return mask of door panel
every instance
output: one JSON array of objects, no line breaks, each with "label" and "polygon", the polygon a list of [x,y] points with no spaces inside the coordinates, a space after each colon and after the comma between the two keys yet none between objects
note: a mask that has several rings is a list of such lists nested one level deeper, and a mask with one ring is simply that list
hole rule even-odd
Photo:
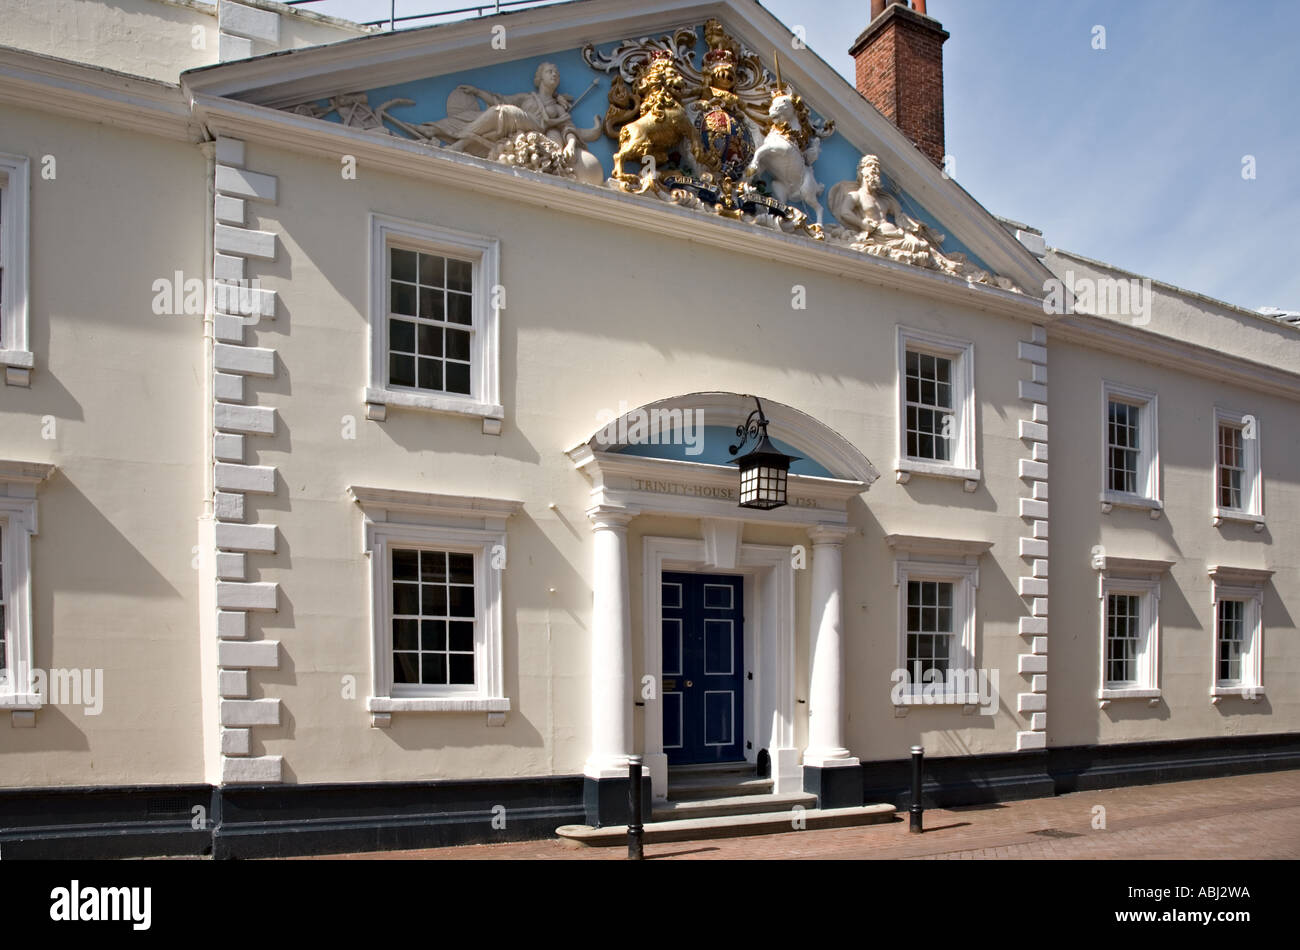
[{"label": "door panel", "polygon": [[744,760],[743,577],[664,572],[662,579],[663,715],[664,748],[670,764],[695,764]]}]

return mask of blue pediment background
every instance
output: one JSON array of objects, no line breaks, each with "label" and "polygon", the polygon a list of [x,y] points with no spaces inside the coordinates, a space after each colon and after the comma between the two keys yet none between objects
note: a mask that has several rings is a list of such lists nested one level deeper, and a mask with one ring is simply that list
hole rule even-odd
[{"label": "blue pediment background", "polygon": [[[560,69],[559,93],[576,98],[585,92],[594,79],[599,82],[574,109],[574,125],[588,128],[598,116],[603,120],[612,76],[594,69],[585,62],[581,49],[576,48],[553,53],[503,62],[458,72],[364,90],[346,89],[339,93],[365,91],[372,108],[394,99],[411,99],[414,105],[394,107],[388,111],[398,119],[413,124],[445,119],[447,98],[458,85],[466,84],[500,94],[514,94],[532,90],[536,69],[542,62],[552,62]],[[855,181],[861,153],[838,132],[823,141],[820,156],[814,167],[818,181],[825,186],[822,205],[832,185],[843,180]],[[906,213],[947,236],[941,247],[944,253],[960,252],[979,268],[990,269],[921,204],[896,185],[886,172],[883,176],[886,187],[896,194]],[[586,147],[599,159],[608,174],[612,169],[615,142],[604,135]],[[697,27],[697,52],[708,48],[703,39],[702,27]],[[342,122],[337,113],[331,113],[326,121]],[[608,43],[599,48],[606,52],[618,44]],[[827,223],[835,220],[826,212]]]},{"label": "blue pediment background", "polygon": [[[719,465],[729,465],[737,458],[729,453],[728,447],[737,441],[735,427],[704,425],[699,454],[687,454],[688,449],[693,450],[697,447],[686,445],[674,432],[664,437],[657,443],[643,443],[621,446],[612,451],[630,456]],[[808,456],[807,452],[775,438],[770,441],[782,452],[791,456],[802,456],[790,466],[790,472],[794,474],[831,478],[835,477],[826,467]],[[743,455],[753,448],[752,440],[739,454]]]}]

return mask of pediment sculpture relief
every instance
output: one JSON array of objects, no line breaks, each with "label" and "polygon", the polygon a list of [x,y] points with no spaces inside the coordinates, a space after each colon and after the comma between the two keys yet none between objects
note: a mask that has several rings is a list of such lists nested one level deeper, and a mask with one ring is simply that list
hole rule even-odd
[{"label": "pediment sculpture relief", "polygon": [[468,85],[457,86],[448,97],[445,119],[413,125],[389,113],[393,107],[414,105],[410,99],[393,99],[374,109],[368,106],[365,92],[333,97],[325,106],[309,103],[295,107],[292,111],[322,119],[335,113],[345,126],[394,134],[389,124],[413,139],[509,165],[570,178],[599,187],[606,179],[600,161],[584,147],[603,135],[603,121],[598,115],[592,128],[579,128],[572,117],[575,99],[557,93],[561,77],[557,65],[548,62],[540,64],[534,76],[534,91],[503,95]]},{"label": "pediment sculpture relief", "polygon": [[1018,288],[1009,279],[990,274],[966,261],[964,254],[944,254],[939,248],[946,237],[907,214],[898,199],[885,188],[878,156],[867,154],[859,161],[857,181],[845,181],[832,186],[828,198],[829,211],[841,226],[827,228],[828,238],[834,243],[849,246],[856,250],[902,263],[934,270],[953,276],[1018,292]]},{"label": "pediment sculpture relief", "polygon": [[[859,162],[857,180],[840,182],[827,190],[815,174],[822,141],[834,134],[834,122],[815,117],[800,95],[780,78],[780,61],[774,56],[775,75],[767,71],[757,54],[738,43],[715,18],[708,20],[702,32],[707,48],[696,66],[697,32],[689,26],[660,37],[624,41],[605,53],[588,44],[581,53],[592,70],[612,75],[604,117],[594,113],[591,126],[578,125],[574,110],[599,83],[596,79],[576,98],[558,93],[561,70],[552,62],[541,62],[533,76],[533,89],[507,94],[460,84],[448,95],[444,119],[413,123],[392,114],[392,109],[416,104],[400,97],[372,107],[364,91],[295,106],[290,111],[318,118],[337,117],[344,125],[376,134],[397,135],[505,165],[656,198],[698,211],[809,238],[966,280],[1020,292],[1011,281],[975,267],[961,254],[942,251],[944,236],[908,214],[884,182],[878,157],[868,153]],[[604,136],[613,140],[613,166],[609,175],[589,146]]]}]

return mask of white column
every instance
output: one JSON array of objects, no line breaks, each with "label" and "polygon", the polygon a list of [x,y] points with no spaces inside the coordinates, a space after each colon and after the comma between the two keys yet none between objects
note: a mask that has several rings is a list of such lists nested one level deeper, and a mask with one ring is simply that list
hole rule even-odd
[{"label": "white column", "polygon": [[842,565],[842,547],[844,539],[852,529],[836,525],[817,525],[808,530],[813,544],[810,630],[811,644],[809,709],[809,744],[804,753],[803,765],[821,768],[858,765],[859,761],[845,746],[844,733],[845,711],[845,684],[842,603],[843,572]]},{"label": "white column", "polygon": [[594,528],[593,608],[591,638],[591,747],[585,770],[586,775],[593,778],[626,777],[629,754],[632,748],[632,723],[633,701],[629,689],[630,676],[631,634],[627,542],[627,525],[635,514],[625,509],[602,506],[587,511]]}]

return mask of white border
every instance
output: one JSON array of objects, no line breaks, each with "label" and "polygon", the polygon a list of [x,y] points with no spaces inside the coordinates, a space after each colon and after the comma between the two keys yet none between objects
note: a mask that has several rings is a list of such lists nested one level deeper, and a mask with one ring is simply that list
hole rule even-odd
[{"label": "white border", "polygon": [[[737,741],[735,734],[735,722],[736,690],[704,690],[704,746],[718,748],[735,745]],[[730,714],[729,721],[730,737],[727,741],[719,742],[708,742],[708,696],[713,695],[724,695],[728,695],[730,703]]]},{"label": "white border", "polygon": [[[895,469],[900,483],[905,483],[915,474],[961,479],[967,483],[966,488],[972,492],[982,477],[978,467],[974,353],[974,343],[904,326],[898,324],[896,332],[896,419],[897,445]],[[906,453],[906,354],[909,349],[951,359],[953,363],[954,410],[957,436],[950,463],[910,458]]]},{"label": "white border", "polygon": [[[682,618],[661,618],[660,636],[662,640],[664,633],[662,625],[669,623],[677,624],[678,658],[678,670],[662,670],[663,677],[678,677],[685,676],[682,669],[684,648],[684,623]],[[666,608],[670,609],[681,609],[679,608]]]},{"label": "white border", "polygon": [[[729,618],[714,618],[702,617],[704,643],[703,658],[704,662],[703,675],[708,676],[736,676],[734,657],[735,647],[735,622]],[[710,670],[708,666],[709,654],[708,648],[709,642],[709,624],[724,624],[728,625],[729,648],[727,652],[729,669],[725,671]],[[713,609],[725,609],[723,608],[709,608]]]},{"label": "white border", "polygon": [[[1212,634],[1210,695],[1212,703],[1217,704],[1223,697],[1235,697],[1257,702],[1264,697],[1263,661],[1264,655],[1263,600],[1266,580],[1262,575],[1253,579],[1234,573],[1231,568],[1214,567],[1210,570],[1212,595],[1211,599],[1212,615],[1211,630]],[[1218,607],[1221,600],[1240,600],[1247,604],[1243,621],[1247,638],[1247,646],[1242,655],[1242,682],[1235,686],[1220,685],[1218,674],[1219,650]]]},{"label": "white border", "polygon": [[[1161,497],[1158,418],[1158,397],[1156,393],[1102,378],[1100,463],[1101,467],[1101,483],[1100,498],[1103,513],[1109,513],[1113,506],[1137,508],[1149,510],[1153,519],[1158,518],[1164,506]],[[1139,424],[1138,493],[1113,491],[1108,488],[1108,437],[1109,403],[1112,399],[1143,408]]]},{"label": "white border", "polygon": [[[1212,523],[1217,527],[1224,521],[1233,521],[1254,524],[1256,531],[1262,531],[1264,527],[1262,463],[1260,446],[1261,436],[1259,416],[1215,405],[1212,432]],[[1238,509],[1220,508],[1218,489],[1218,429],[1223,423],[1243,430],[1249,417],[1254,427],[1254,438],[1243,438],[1243,455],[1245,466],[1243,490],[1244,507]]]},{"label": "white border", "polygon": [[677,690],[672,691],[665,691],[662,695],[665,702],[670,697],[675,698],[678,708],[678,720],[679,728],[676,742],[672,744],[664,742],[662,746],[663,750],[683,748],[684,736],[684,692]]},{"label": "white border", "polygon": [[[933,581],[953,584],[953,605],[955,650],[949,661],[949,670],[975,670],[977,660],[977,593],[979,585],[979,569],[977,564],[947,561],[900,558],[894,563],[894,579],[897,590],[896,604],[897,658],[896,669],[907,669],[907,585],[909,581]],[[910,683],[901,690],[903,705],[975,704],[980,702],[978,695],[950,695],[945,691],[935,696],[932,689],[930,699],[925,698],[926,683]]]},{"label": "white border", "polygon": [[0,215],[0,226],[3,230],[0,240],[4,256],[2,298],[3,326],[0,330],[0,365],[19,371],[19,383],[25,383],[27,374],[34,366],[34,357],[29,348],[29,268],[30,212],[29,159],[25,156],[0,153],[0,177],[3,181]]},{"label": "white border", "polygon": [[[499,391],[499,333],[500,311],[494,304],[494,288],[499,286],[500,240],[372,212],[369,217],[370,264],[368,277],[369,323],[369,382],[363,397],[368,406],[398,407],[479,416],[496,421],[505,418]],[[388,248],[391,242],[473,262],[473,327],[471,355],[471,394],[467,396],[428,393],[415,390],[391,388],[387,381],[387,338]]]},{"label": "white border", "polygon": [[17,688],[18,681],[14,674],[20,671],[32,672],[34,659],[32,605],[31,538],[38,532],[36,499],[0,495],[0,522],[3,526],[3,562],[0,566],[4,588],[5,629],[0,632],[6,639],[6,661],[11,675],[0,683],[0,708],[16,711],[34,711],[40,709],[43,701],[41,695]]},{"label": "white border", "polygon": [[[1099,610],[1100,672],[1098,697],[1103,703],[1116,699],[1146,699],[1153,703],[1160,698],[1159,677],[1159,606],[1161,587],[1159,579],[1151,577],[1116,576],[1102,572],[1098,586]],[[1137,665],[1138,679],[1134,685],[1118,687],[1107,686],[1106,673],[1106,601],[1109,594],[1138,596],[1142,630],[1142,635]]]},{"label": "white border", "polygon": [[[487,712],[490,717],[508,712],[512,704],[504,692],[502,575],[505,565],[507,535],[504,512],[512,509],[514,503],[474,498],[462,498],[463,514],[447,510],[452,496],[429,495],[430,506],[422,511],[413,504],[418,493],[403,493],[408,502],[405,508],[385,507],[383,500],[363,502],[363,550],[370,559],[372,682],[366,708],[373,714],[384,715],[396,712]],[[390,548],[396,546],[473,553],[475,562],[476,636],[476,678],[475,687],[450,686],[395,689],[392,681],[391,604],[392,593]],[[378,493],[353,487],[353,497],[370,498]],[[386,724],[376,717],[374,725]],[[395,515],[406,520],[389,520]]]}]

